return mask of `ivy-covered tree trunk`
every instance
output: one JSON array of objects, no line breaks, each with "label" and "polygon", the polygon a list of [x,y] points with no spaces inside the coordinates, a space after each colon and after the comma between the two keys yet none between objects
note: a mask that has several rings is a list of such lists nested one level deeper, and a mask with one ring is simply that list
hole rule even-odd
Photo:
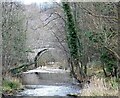
[{"label": "ivy-covered tree trunk", "polygon": [[67,34],[67,38],[68,42],[67,40],[69,48],[71,57],[71,66],[72,70],[71,70],[74,77],[78,79],[82,77],[83,75],[82,69],[81,68],[79,64],[80,64],[79,61],[78,46],[78,42],[77,33],[75,25],[75,23],[72,12],[70,6],[68,2],[64,2],[62,3],[64,11],[64,12],[66,16],[66,20],[67,32],[68,30]]}]

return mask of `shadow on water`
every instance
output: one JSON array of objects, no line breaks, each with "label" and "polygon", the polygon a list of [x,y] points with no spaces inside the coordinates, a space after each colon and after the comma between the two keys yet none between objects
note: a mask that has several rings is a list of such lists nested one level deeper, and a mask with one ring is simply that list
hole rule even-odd
[{"label": "shadow on water", "polygon": [[2,96],[2,98],[79,98],[81,97],[68,96]]},{"label": "shadow on water", "polygon": [[120,98],[117,96],[77,96],[79,97],[75,96],[32,96],[34,97],[30,96],[5,96],[1,98]]}]

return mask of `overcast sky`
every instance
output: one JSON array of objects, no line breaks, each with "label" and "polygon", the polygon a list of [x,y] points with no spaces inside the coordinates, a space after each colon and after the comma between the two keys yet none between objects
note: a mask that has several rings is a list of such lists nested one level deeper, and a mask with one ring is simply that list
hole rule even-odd
[{"label": "overcast sky", "polygon": [[24,2],[24,4],[28,4],[35,3],[39,3],[37,4],[44,2],[54,2],[52,1],[56,2],[60,2],[60,0],[17,0],[20,1]]}]

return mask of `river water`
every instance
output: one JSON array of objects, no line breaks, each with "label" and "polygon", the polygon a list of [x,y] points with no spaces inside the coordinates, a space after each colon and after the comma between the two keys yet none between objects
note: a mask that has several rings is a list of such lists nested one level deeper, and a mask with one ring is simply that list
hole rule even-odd
[{"label": "river water", "polygon": [[36,85],[30,86],[32,85],[28,86],[26,86],[26,89],[22,92],[21,92],[17,95],[22,96],[66,96],[67,94],[76,93],[80,93],[80,87],[79,87],[75,85],[65,84],[66,85],[62,84],[64,85],[52,85],[54,86],[48,85],[38,85],[40,86]]},{"label": "river water", "polygon": [[[49,96],[48,98],[51,96],[52,97],[58,98],[61,97],[69,97],[66,95],[71,94],[80,94],[80,87],[78,86],[76,81],[69,76],[69,72],[63,70],[57,69],[46,68],[44,69],[37,69],[29,71],[24,73],[22,78],[23,80],[24,90],[13,96],[8,96],[4,98],[37,98],[42,97],[47,98],[45,97]],[[38,74],[35,73],[37,72]],[[35,85],[36,84],[38,85]]]},{"label": "river water", "polygon": [[18,93],[17,95],[13,96],[8,96],[4,98],[39,98],[43,97],[46,98],[48,95],[48,98],[50,97],[59,98],[64,97],[62,98],[66,97],[68,98],[67,94],[79,94],[80,92],[80,87],[76,85],[70,84],[58,84],[54,85],[53,86],[51,85],[27,85],[24,91]]}]

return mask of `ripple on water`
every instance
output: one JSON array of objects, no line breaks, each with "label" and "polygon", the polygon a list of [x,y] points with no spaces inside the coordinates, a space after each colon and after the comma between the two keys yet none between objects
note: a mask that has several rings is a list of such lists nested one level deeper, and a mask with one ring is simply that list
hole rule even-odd
[{"label": "ripple on water", "polygon": [[38,86],[34,85],[33,87],[30,88],[32,89],[28,88],[30,89],[25,89],[24,91],[19,93],[19,95],[28,96],[66,96],[67,94],[74,93],[80,93],[80,88],[78,86],[72,85],[62,85],[60,86],[56,85],[58,86],[53,86],[39,85]]}]

